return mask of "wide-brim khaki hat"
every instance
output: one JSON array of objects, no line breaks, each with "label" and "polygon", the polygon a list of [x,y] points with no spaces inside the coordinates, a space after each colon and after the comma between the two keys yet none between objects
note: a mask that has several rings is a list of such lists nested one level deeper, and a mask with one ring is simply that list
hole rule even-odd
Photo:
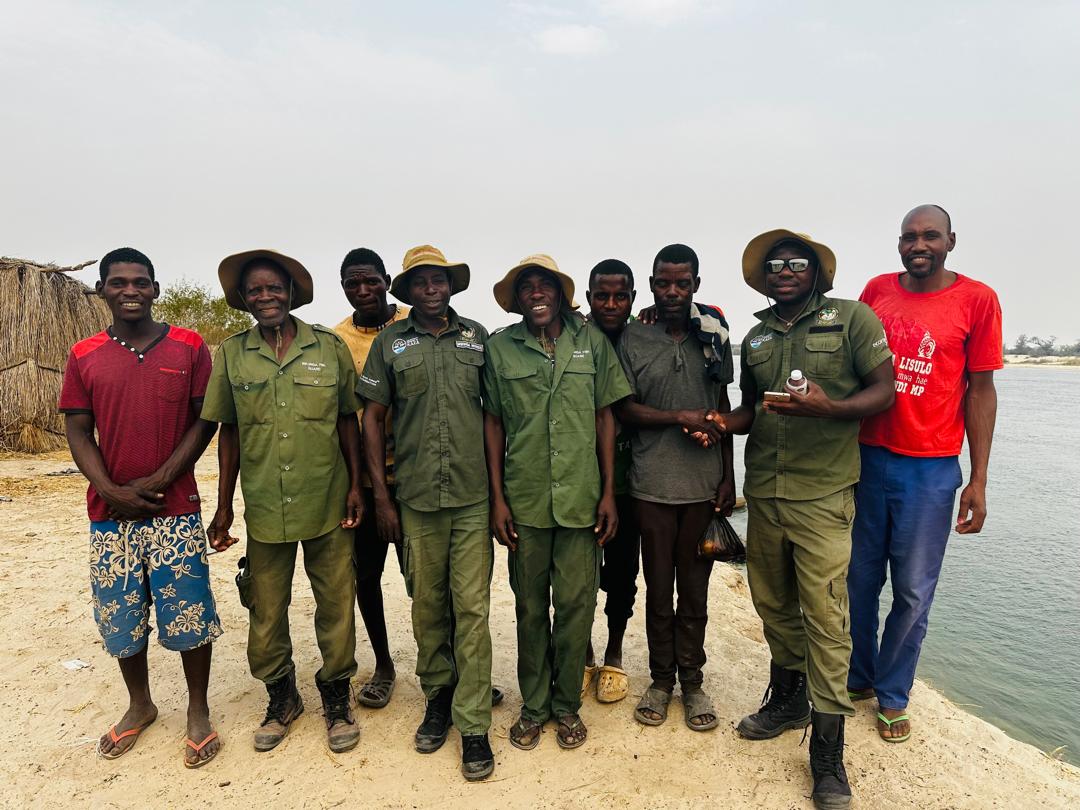
[{"label": "wide-brim khaki hat", "polygon": [[412,305],[409,293],[408,278],[412,271],[427,267],[433,267],[445,269],[450,280],[451,296],[468,288],[470,280],[470,270],[466,263],[449,263],[441,251],[430,245],[422,245],[407,250],[402,264],[403,270],[391,281],[390,292],[395,298],[407,305]]},{"label": "wide-brim khaki hat", "polygon": [[524,271],[537,268],[550,272],[559,282],[562,292],[564,304],[574,311],[579,308],[574,299],[575,286],[573,280],[559,269],[554,259],[546,254],[534,254],[523,259],[505,275],[503,279],[494,285],[493,292],[497,302],[506,312],[522,314],[517,302],[515,291],[517,280]]},{"label": "wide-brim khaki hat", "polygon": [[247,312],[248,310],[239,286],[242,272],[247,265],[257,259],[267,259],[280,266],[289,276],[293,283],[292,297],[290,311],[313,301],[313,283],[311,275],[299,261],[271,249],[255,249],[234,254],[223,259],[219,266],[218,274],[226,302],[232,308]]},{"label": "wide-brim khaki hat", "polygon": [[819,267],[817,278],[816,289],[821,292],[826,292],[832,289],[836,268],[836,258],[832,250],[824,244],[815,241],[807,234],[784,229],[775,229],[761,234],[750,241],[744,250],[742,258],[743,275],[746,282],[752,289],[767,296],[764,265],[765,260],[772,248],[780,242],[793,240],[804,243],[813,251],[817,258]]}]

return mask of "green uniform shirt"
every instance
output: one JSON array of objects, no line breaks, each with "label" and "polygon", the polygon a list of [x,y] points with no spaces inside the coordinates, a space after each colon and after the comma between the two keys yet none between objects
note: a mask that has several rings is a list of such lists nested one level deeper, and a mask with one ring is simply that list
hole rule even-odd
[{"label": "green uniform shirt", "polygon": [[375,338],[356,388],[362,398],[391,407],[395,436],[397,499],[414,510],[424,512],[472,505],[488,498],[488,479],[484,450],[481,387],[488,333],[480,323],[459,317],[451,307],[448,313],[448,328],[437,337],[419,326],[414,319],[415,310],[407,319],[390,324]]},{"label": "green uniform shirt", "polygon": [[271,347],[262,339],[257,326],[226,339],[218,349],[200,415],[207,421],[239,425],[240,473],[248,535],[261,542],[284,542],[310,539],[328,533],[343,517],[350,477],[339,444],[337,421],[339,415],[355,413],[360,404],[354,392],[356,375],[348,347],[330,328],[306,323],[292,315],[298,331],[280,365]]},{"label": "green uniform shirt", "polygon": [[631,392],[609,339],[596,327],[582,323],[576,315],[563,315],[563,330],[556,342],[555,359],[550,358],[522,321],[493,334],[488,344],[488,362],[484,372],[487,410],[501,419],[508,438],[503,484],[515,522],[537,528],[582,528],[594,525],[602,487],[596,450],[596,411],[628,396]]},{"label": "green uniform shirt", "polygon": [[742,340],[740,385],[743,390],[753,389],[756,397],[754,422],[745,447],[745,494],[755,497],[807,500],[826,496],[857,482],[861,471],[858,444],[859,420],[828,419],[815,417],[785,417],[763,412],[761,395],[766,391],[782,392],[792,369],[801,369],[806,377],[820,386],[830,399],[843,400],[863,388],[861,379],[892,357],[881,322],[867,305],[856,301],[827,298],[816,291],[805,312],[788,331],[770,308],[754,314],[761,322]]}]

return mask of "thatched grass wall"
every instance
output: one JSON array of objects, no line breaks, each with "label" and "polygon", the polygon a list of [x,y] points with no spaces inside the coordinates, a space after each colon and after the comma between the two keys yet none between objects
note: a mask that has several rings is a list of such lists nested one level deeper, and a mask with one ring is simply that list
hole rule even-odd
[{"label": "thatched grass wall", "polygon": [[65,275],[92,262],[69,268],[39,265],[27,260],[0,258],[0,449],[34,453],[56,449],[64,445],[63,420],[56,408],[66,358],[72,344],[105,328],[112,321],[106,305],[84,283]]}]

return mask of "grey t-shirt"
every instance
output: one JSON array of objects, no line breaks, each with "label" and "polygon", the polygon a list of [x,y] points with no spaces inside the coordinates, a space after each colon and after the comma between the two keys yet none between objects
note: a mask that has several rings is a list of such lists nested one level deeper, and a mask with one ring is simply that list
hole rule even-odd
[{"label": "grey t-shirt", "polygon": [[[703,344],[691,333],[677,342],[669,336],[662,324],[645,325],[637,321],[627,324],[616,351],[637,402],[660,410],[717,409],[721,394],[734,377],[730,343],[725,343],[723,360],[724,380],[717,381],[708,377]],[[671,504],[694,503],[713,499],[723,474],[723,464],[719,445],[706,449],[696,444],[677,425],[661,428],[637,428],[632,441],[632,465],[628,482],[632,497],[652,502]]]}]

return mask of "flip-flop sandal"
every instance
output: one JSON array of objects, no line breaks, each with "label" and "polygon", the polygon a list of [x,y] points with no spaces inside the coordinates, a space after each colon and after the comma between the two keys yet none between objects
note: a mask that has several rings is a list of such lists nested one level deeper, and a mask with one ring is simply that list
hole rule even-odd
[{"label": "flip-flop sandal", "polygon": [[[189,738],[186,741],[186,746],[194,750],[196,755],[200,754],[205,747],[219,736],[216,731],[212,731],[202,742],[197,744]],[[218,749],[210,756],[206,760],[198,759],[194,762],[189,762],[186,755],[184,757],[184,764],[187,769],[197,769],[211,762],[220,752],[224,744],[218,746]]]},{"label": "flip-flop sandal", "polygon": [[[509,730],[508,737],[511,744],[518,749],[527,751],[535,749],[538,745],[543,731],[543,724],[538,722],[519,718]],[[535,730],[535,735],[531,740],[526,740]]]},{"label": "flip-flop sandal", "polygon": [[[688,693],[684,691],[681,696],[684,707],[685,724],[693,731],[707,731],[716,727],[719,723],[719,717],[709,697],[701,688]],[[693,718],[704,715],[711,715],[713,719],[705,724],[695,724],[691,722]]]},{"label": "flip-flop sandal", "polygon": [[583,675],[583,682],[581,692],[581,698],[583,699],[591,687],[599,669],[595,664],[591,666],[586,666]]},{"label": "flip-flop sandal", "polygon": [[[114,725],[109,729],[108,734],[114,746],[109,752],[102,752],[100,740],[97,747],[97,753],[100,758],[110,760],[117,759],[132,750],[135,746],[138,738],[145,729],[155,721],[151,721],[144,725],[133,728],[119,734],[116,733],[116,726]],[[115,747],[121,740],[132,736],[136,737],[129,746],[118,751]]]},{"label": "flip-flop sandal", "polygon": [[[668,707],[672,694],[662,689],[650,686],[642,696],[634,710],[634,718],[643,725],[658,726],[664,723],[667,719]],[[654,719],[642,714],[643,710],[648,710],[660,715],[659,719]]]},{"label": "flip-flop sandal", "polygon": [[600,667],[596,690],[596,696],[599,703],[613,703],[624,699],[629,694],[629,683],[627,673],[621,668],[605,665]]},{"label": "flip-flop sandal", "polygon": [[856,702],[873,698],[876,696],[875,690],[871,687],[864,689],[859,689],[855,690],[851,689],[847,690],[849,700]]},{"label": "flip-flop sandal", "polygon": [[[894,724],[905,721],[910,721],[909,715],[905,713],[892,719],[886,718],[880,711],[877,715],[878,721],[884,723],[889,731]],[[906,734],[898,737],[886,736],[883,730],[879,730],[879,736],[887,742],[894,743],[900,743],[909,739],[911,735],[910,731]]]},{"label": "flip-flop sandal", "polygon": [[376,709],[383,708],[388,704],[393,693],[396,679],[379,679],[373,678],[364,684],[360,689],[357,695],[357,702],[365,707]]},{"label": "flip-flop sandal", "polygon": [[[587,730],[579,715],[565,715],[558,719],[558,726],[556,736],[558,745],[565,750],[577,749],[587,741]],[[578,731],[585,732],[579,739],[575,736]],[[565,735],[563,729],[567,729]]]}]

